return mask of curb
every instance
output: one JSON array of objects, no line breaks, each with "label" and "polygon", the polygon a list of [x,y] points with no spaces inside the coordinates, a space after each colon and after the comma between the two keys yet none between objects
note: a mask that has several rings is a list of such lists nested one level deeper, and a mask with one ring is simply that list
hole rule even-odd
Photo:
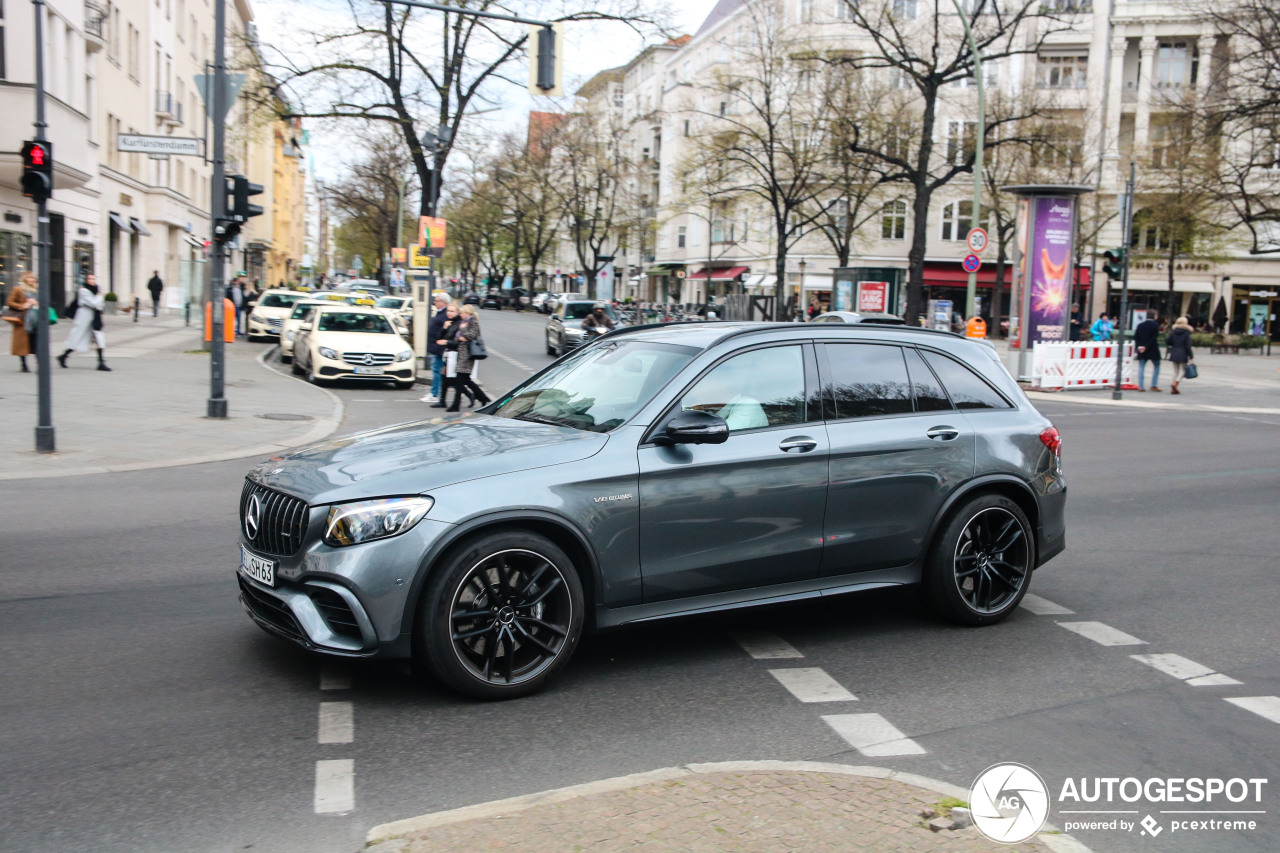
[{"label": "curb", "polygon": [[1148,409],[1157,410],[1174,410],[1187,412],[1274,415],[1280,414],[1280,408],[1256,407],[1221,406],[1205,404],[1188,404],[1168,403],[1133,400],[1090,399],[1068,396],[1068,392],[1049,392],[1024,389],[1024,393],[1034,402],[1063,403],[1079,405]]},{"label": "curb", "polygon": [[[834,774],[896,781],[968,802],[969,792],[964,788],[917,774],[873,766],[857,766],[822,762],[765,760],[697,763],[632,774],[409,818],[372,827],[366,835],[366,849],[418,831],[472,820],[493,818],[527,810],[539,806],[565,802],[597,794],[623,790],[698,774],[733,772],[808,772]],[[1057,853],[1090,853],[1090,849],[1070,835],[1061,833],[1047,823],[1034,839]]]}]

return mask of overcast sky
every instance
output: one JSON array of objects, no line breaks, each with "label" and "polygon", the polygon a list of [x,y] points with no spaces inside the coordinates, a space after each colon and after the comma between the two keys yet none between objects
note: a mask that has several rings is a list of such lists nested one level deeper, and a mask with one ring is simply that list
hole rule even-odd
[{"label": "overcast sky", "polygon": [[[641,37],[623,25],[568,24],[565,31],[564,70],[567,91],[571,91],[598,71],[625,63],[645,46]],[[314,22],[316,15],[327,4],[300,0],[254,0],[253,5],[261,39],[266,45],[286,46],[292,43],[298,14],[306,13],[309,25]],[[330,127],[313,121],[307,123],[311,130],[311,152],[319,178],[328,181],[339,179],[345,170],[342,126]],[[487,128],[501,130],[503,125],[522,128],[530,108],[549,109],[555,106],[547,99],[539,99],[540,105],[526,90],[513,87],[505,99],[503,111],[482,117]],[[676,23],[680,32],[693,34],[715,4],[716,0],[674,0],[672,5],[678,10]],[[414,14],[425,16],[443,14],[424,10]]]}]

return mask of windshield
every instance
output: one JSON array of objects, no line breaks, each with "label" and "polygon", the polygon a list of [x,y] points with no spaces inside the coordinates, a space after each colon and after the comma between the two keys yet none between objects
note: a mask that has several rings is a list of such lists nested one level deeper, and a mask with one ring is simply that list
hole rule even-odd
[{"label": "windshield", "polygon": [[596,432],[608,432],[630,418],[701,350],[691,347],[631,340],[599,343],[577,352],[499,400],[493,412],[495,416],[547,423]]},{"label": "windshield", "polygon": [[290,319],[300,319],[308,316],[313,308],[317,306],[313,304],[307,303],[300,303],[295,305],[292,314],[290,315]]},{"label": "windshield", "polygon": [[[565,319],[580,320],[591,314],[594,308],[594,303],[590,302],[575,302],[573,303],[567,303],[565,307]],[[611,304],[605,304],[605,314],[615,321],[619,320]]]},{"label": "windshield", "polygon": [[291,294],[268,293],[261,298],[260,305],[263,307],[290,307],[300,300],[307,297],[305,293]]},{"label": "windshield", "polygon": [[318,330],[326,332],[359,332],[395,334],[384,316],[367,313],[325,311],[320,317]]},{"label": "windshield", "polygon": [[379,308],[396,309],[400,309],[404,304],[406,300],[404,298],[382,297],[376,301],[375,305]]}]

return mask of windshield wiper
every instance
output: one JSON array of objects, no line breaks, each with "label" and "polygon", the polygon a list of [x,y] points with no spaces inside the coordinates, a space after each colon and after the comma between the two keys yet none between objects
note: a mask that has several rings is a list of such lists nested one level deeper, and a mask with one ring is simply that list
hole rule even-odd
[{"label": "windshield wiper", "polygon": [[574,423],[560,419],[525,412],[514,416],[515,419],[544,424],[549,425],[577,428]]}]

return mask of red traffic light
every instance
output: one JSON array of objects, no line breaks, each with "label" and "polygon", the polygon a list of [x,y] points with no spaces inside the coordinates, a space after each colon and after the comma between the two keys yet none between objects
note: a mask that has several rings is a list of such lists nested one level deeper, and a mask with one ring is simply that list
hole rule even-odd
[{"label": "red traffic light", "polygon": [[29,155],[30,165],[35,166],[41,166],[45,165],[46,159],[46,154],[44,148],[38,145],[32,145],[29,151]]}]

